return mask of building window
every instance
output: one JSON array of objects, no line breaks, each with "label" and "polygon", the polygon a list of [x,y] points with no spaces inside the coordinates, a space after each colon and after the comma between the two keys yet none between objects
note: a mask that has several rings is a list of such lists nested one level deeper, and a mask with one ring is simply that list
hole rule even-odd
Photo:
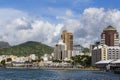
[{"label": "building window", "polygon": [[106,38],[105,37],[105,34],[102,34],[102,39]]},{"label": "building window", "polygon": [[70,35],[70,39],[73,39],[73,37],[74,36]]},{"label": "building window", "polygon": [[116,36],[116,39],[118,39],[119,35],[118,37],[118,33]]}]

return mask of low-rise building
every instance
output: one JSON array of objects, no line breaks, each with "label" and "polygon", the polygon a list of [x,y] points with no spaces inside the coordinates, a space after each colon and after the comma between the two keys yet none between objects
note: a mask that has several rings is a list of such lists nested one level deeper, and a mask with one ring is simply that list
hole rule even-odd
[{"label": "low-rise building", "polygon": [[43,54],[45,55],[40,58],[44,60],[43,61],[47,62],[45,61],[51,61],[52,60],[52,56],[49,54]]},{"label": "low-rise building", "polygon": [[37,60],[38,58],[39,57],[34,54],[31,54],[29,57],[33,60]]}]

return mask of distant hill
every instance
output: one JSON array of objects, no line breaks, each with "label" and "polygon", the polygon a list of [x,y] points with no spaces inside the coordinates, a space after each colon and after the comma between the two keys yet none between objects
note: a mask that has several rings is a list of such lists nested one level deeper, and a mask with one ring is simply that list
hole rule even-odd
[{"label": "distant hill", "polygon": [[19,45],[14,46],[5,48],[0,48],[0,55],[6,54],[10,54],[20,56],[27,56],[31,54],[36,54],[37,56],[41,56],[45,54],[45,53],[49,54],[53,52],[53,48],[44,44],[43,44],[39,42],[29,41],[24,43],[23,43]]},{"label": "distant hill", "polygon": [[8,46],[10,46],[8,42],[6,42],[0,41],[0,48],[10,47]]}]

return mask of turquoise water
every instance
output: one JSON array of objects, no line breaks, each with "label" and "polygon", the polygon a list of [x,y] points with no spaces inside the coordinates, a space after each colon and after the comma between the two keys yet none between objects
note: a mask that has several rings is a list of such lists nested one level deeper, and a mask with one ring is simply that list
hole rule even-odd
[{"label": "turquoise water", "polygon": [[0,80],[120,80],[120,74],[115,74],[107,72],[92,71],[88,71],[72,70],[48,70],[32,69],[0,69]]}]

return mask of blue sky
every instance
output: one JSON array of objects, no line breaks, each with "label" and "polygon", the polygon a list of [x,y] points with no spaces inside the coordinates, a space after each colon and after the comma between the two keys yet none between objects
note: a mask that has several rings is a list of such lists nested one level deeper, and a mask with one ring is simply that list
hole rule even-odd
[{"label": "blue sky", "polygon": [[120,32],[119,24],[120,20],[120,0],[72,0],[0,0],[0,32],[1,30],[0,37],[0,41],[4,41],[8,42],[12,45],[16,45],[27,41],[37,41],[42,42],[46,44],[54,46],[60,39],[61,32],[65,29],[73,33],[74,33],[74,43],[76,44],[80,44],[84,46],[88,46],[96,41],[100,41],[100,34],[105,27],[109,25],[111,25],[118,29],[118,32]]},{"label": "blue sky", "polygon": [[47,9],[49,7],[54,8],[58,8],[58,9],[62,8],[67,9],[71,9],[77,12],[80,12],[77,10],[83,10],[84,8],[91,7],[97,7],[112,8],[119,8],[119,5],[120,1],[118,0],[108,0],[110,1],[104,0],[11,0],[13,1],[9,0],[0,0],[0,7],[14,8],[23,10],[27,11],[32,12],[36,11],[37,12],[43,8],[43,9]]},{"label": "blue sky", "polygon": [[[9,0],[0,0],[0,8],[12,8],[24,11],[29,13],[30,14],[37,16],[43,16],[47,18],[47,17],[50,18],[55,18],[56,15],[63,15],[62,12],[68,9],[72,10],[74,13],[79,14],[83,12],[85,8],[94,7],[100,8],[102,7],[106,9],[119,9],[120,5],[119,7],[120,0],[108,0],[110,1],[104,0],[11,0],[13,1]],[[51,8],[53,12],[48,11],[50,10]]]}]

